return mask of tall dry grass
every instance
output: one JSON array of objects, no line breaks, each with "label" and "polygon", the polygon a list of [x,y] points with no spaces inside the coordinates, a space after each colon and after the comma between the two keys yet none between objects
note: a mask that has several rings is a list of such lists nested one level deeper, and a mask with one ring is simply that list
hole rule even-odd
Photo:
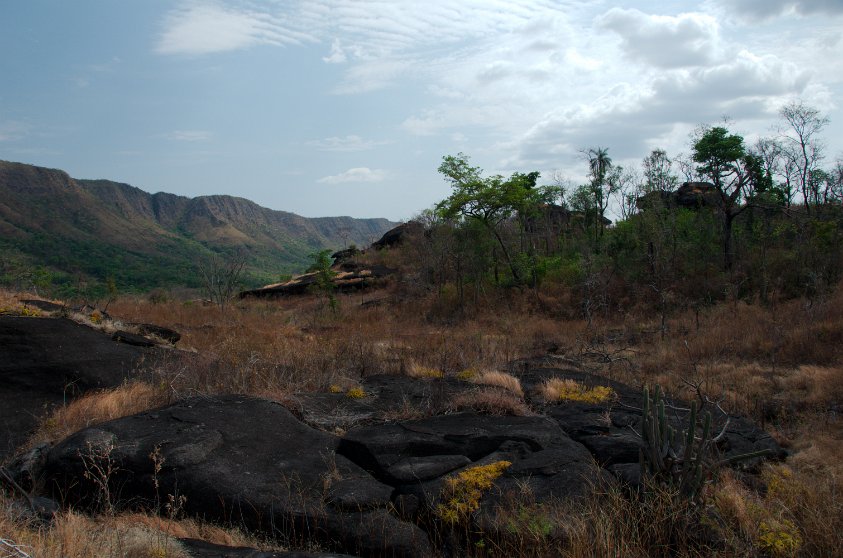
[{"label": "tall dry grass", "polygon": [[[540,305],[530,292],[489,299],[451,323],[435,312],[436,296],[361,308],[359,295],[340,297],[340,314],[329,314],[312,298],[237,302],[221,313],[217,307],[171,302],[157,305],[143,298],[123,297],[110,305],[110,313],[128,321],[160,323],[184,334],[179,346],[196,351],[174,352],[160,365],[155,386],[120,388],[142,390],[134,395],[103,392],[53,418],[70,429],[160,404],[170,398],[197,393],[246,393],[281,399],[295,391],[328,390],[331,385],[354,385],[365,376],[383,373],[408,373],[421,381],[434,381],[439,372],[452,377],[466,370],[503,370],[512,359],[554,353],[579,363],[586,371],[639,386],[658,382],[672,394],[692,399],[699,392],[718,401],[729,412],[747,415],[761,423],[793,453],[784,465],[791,472],[784,486],[792,487],[769,499],[759,487],[728,476],[706,494],[706,505],[716,507],[719,515],[699,523],[683,523],[699,517],[667,504],[671,499],[653,500],[645,506],[611,490],[585,508],[566,508],[550,514],[554,521],[568,521],[563,545],[543,547],[532,535],[519,538],[498,555],[514,555],[518,544],[534,545],[520,554],[551,547],[568,556],[649,556],[666,547],[676,556],[757,556],[767,552],[760,541],[761,519],[788,520],[802,542],[797,556],[833,556],[843,545],[843,524],[839,456],[843,454],[843,425],[839,417],[843,396],[843,291],[839,288],[824,298],[810,302],[796,300],[767,305],[728,302],[697,311],[677,311],[668,318],[664,338],[655,316],[645,313],[595,317],[591,322],[559,318],[574,311],[551,306],[566,297],[543,297]],[[500,381],[459,404],[467,408],[514,414],[529,412],[515,390],[507,391]],[[681,535],[703,526],[719,538],[718,546]],[[366,295],[368,299],[391,296],[385,292]],[[496,555],[488,548],[478,555]]]}]

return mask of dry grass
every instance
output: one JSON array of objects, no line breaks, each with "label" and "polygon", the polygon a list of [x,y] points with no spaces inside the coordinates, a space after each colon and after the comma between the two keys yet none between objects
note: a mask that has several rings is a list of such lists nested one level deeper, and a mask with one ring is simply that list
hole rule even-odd
[{"label": "dry grass", "polygon": [[[695,312],[677,312],[669,318],[664,340],[656,333],[652,314],[595,318],[590,326],[581,320],[558,318],[567,314],[565,293],[542,293],[539,307],[532,293],[509,293],[499,299],[490,297],[456,323],[431,318],[435,297],[362,308],[358,297],[340,296],[340,313],[336,318],[319,310],[319,302],[311,298],[239,302],[222,314],[217,307],[173,302],[158,305],[141,298],[124,297],[111,305],[108,312],[128,321],[157,323],[183,333],[179,347],[195,349],[196,355],[176,352],[158,370],[163,388],[125,386],[119,390],[150,390],[136,395],[97,394],[61,410],[69,416],[54,417],[55,438],[77,428],[161,404],[174,395],[238,392],[279,398],[298,391],[326,390],[335,384],[343,394],[369,374],[406,372],[424,379],[430,370],[478,383],[478,390],[452,402],[453,407],[514,414],[528,413],[517,378],[498,372],[515,358],[553,353],[581,362],[589,372],[637,386],[658,382],[671,393],[688,398],[696,395],[686,382],[694,383],[709,397],[721,399],[727,411],[749,415],[794,452],[784,465],[791,472],[783,490],[773,490],[773,498],[727,474],[706,496],[706,504],[717,508],[722,519],[698,517],[673,504],[668,494],[645,503],[632,502],[619,493],[607,491],[584,506],[537,511],[565,524],[564,544],[526,535],[512,545],[498,555],[543,555],[534,549],[552,548],[555,556],[656,556],[667,547],[675,556],[758,556],[762,554],[760,518],[791,523],[802,541],[800,556],[834,556],[843,545],[842,466],[843,426],[839,416],[843,387],[843,287],[811,304],[797,300],[766,306],[729,302]],[[713,530],[720,546],[710,547],[686,535],[700,530],[702,524]],[[425,416],[430,410],[405,407],[399,415]],[[0,306],[11,304],[15,296],[0,291]],[[512,521],[529,521],[532,513],[528,508]],[[476,555],[495,556],[489,547]],[[776,468],[767,473],[767,480],[774,479]],[[375,293],[370,298],[386,297],[390,293]]]},{"label": "dry grass", "polygon": [[558,402],[571,401],[597,404],[598,403],[603,403],[610,400],[614,393],[611,388],[604,386],[598,386],[589,388],[571,379],[555,378],[549,378],[542,386],[541,390],[542,394],[546,400]]},{"label": "dry grass", "polygon": [[472,376],[471,381],[477,384],[501,388],[515,395],[520,398],[524,397],[524,393],[519,380],[515,377],[506,373],[495,371],[484,371]]},{"label": "dry grass", "polygon": [[528,405],[519,397],[511,392],[493,388],[484,388],[460,394],[454,397],[451,403],[451,407],[457,410],[473,410],[481,413],[493,415],[528,416],[534,414]]},{"label": "dry grass", "polygon": [[[0,537],[22,546],[30,556],[42,558],[89,558],[93,556],[107,558],[189,558],[190,554],[179,543],[178,538],[192,538],[229,546],[247,546],[269,551],[282,551],[282,547],[264,542],[248,536],[236,529],[228,529],[192,519],[176,520],[136,513],[114,516],[102,516],[94,518],[72,511],[62,512],[48,525],[29,520],[16,508],[13,502],[0,493]],[[0,548],[0,557],[5,555]]]},{"label": "dry grass", "polygon": [[84,428],[118,418],[130,415],[169,403],[170,395],[165,386],[154,386],[141,382],[131,382],[114,389],[100,391],[83,396],[58,409],[41,422],[38,429],[30,439],[31,446],[44,442],[56,442]]}]

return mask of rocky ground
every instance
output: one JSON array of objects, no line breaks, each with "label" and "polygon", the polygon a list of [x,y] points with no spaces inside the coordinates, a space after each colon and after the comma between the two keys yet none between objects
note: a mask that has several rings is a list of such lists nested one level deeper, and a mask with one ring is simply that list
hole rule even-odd
[{"label": "rocky ground", "polygon": [[[449,480],[464,472],[495,470],[472,511],[473,521],[494,531],[496,512],[511,496],[529,492],[538,503],[589,497],[591,488],[605,483],[638,484],[642,397],[639,390],[586,373],[570,363],[549,357],[512,362],[508,371],[529,406],[511,408],[488,403],[498,396],[505,402],[514,386],[478,384],[471,370],[454,378],[430,374],[368,376],[354,387],[333,386],[329,393],[298,393],[281,402],[240,395],[199,396],[86,428],[58,442],[7,455],[7,469],[24,492],[50,498],[60,505],[95,510],[113,506],[172,512],[238,526],[301,548],[308,541],[347,555],[424,557],[447,551],[447,543],[432,535],[432,525],[447,520]],[[66,319],[0,316],[0,449],[19,448],[48,409],[89,390],[115,386],[126,380],[150,374],[156,357],[164,351],[158,338],[146,348]],[[770,436],[744,418],[716,416],[714,428],[725,432],[717,446],[724,457],[762,450],[779,459],[785,454]],[[597,401],[550,399],[544,387],[553,378],[574,382],[585,389],[604,388],[607,396]],[[316,556],[305,554],[275,554],[185,541],[195,556]],[[676,426],[685,420],[684,404],[677,402],[669,420]],[[740,464],[750,470],[759,464],[757,458]]]}]

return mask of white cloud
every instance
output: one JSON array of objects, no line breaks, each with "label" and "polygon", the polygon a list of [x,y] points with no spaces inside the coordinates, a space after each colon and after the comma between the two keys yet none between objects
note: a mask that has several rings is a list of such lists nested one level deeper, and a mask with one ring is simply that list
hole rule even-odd
[{"label": "white cloud", "polygon": [[700,13],[686,13],[675,16],[649,15],[635,9],[612,8],[596,20],[597,26],[616,32],[621,38],[623,52],[632,58],[663,68],[671,68],[708,65],[719,58],[719,27],[717,22],[712,16]]},{"label": "white cloud", "polygon": [[335,175],[326,176],[317,180],[318,183],[330,184],[353,183],[361,183],[382,182],[387,176],[387,172],[382,169],[370,169],[366,167],[360,167],[356,168],[351,168],[339,174]]},{"label": "white cloud", "polygon": [[349,152],[358,152],[372,149],[377,146],[386,144],[387,142],[381,141],[367,140],[357,135],[349,135],[342,137],[331,137],[320,140],[313,140],[306,142],[306,145],[322,151]]},{"label": "white cloud", "polygon": [[213,135],[211,131],[197,130],[175,130],[164,135],[165,138],[173,141],[194,142],[198,142],[210,140]]},{"label": "white cloud", "polygon": [[341,41],[338,39],[334,39],[331,46],[331,52],[327,57],[323,57],[322,60],[327,63],[334,64],[338,64],[343,63],[347,61],[347,56],[344,50],[341,45]]},{"label": "white cloud", "polygon": [[297,44],[314,40],[306,33],[289,27],[280,19],[272,14],[234,7],[226,7],[215,2],[192,2],[185,7],[171,11],[165,18],[163,31],[156,46],[156,52],[163,54],[180,54],[197,55],[241,49],[260,44],[269,44],[276,45]]}]

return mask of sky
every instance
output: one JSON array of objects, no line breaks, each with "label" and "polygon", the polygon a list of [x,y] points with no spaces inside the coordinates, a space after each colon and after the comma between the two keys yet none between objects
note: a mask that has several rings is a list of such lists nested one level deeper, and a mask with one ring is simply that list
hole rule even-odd
[{"label": "sky", "polygon": [[244,197],[271,208],[311,217],[343,215],[408,219],[451,193],[437,169],[443,156],[463,152],[487,173],[542,172],[541,184],[562,178],[577,184],[585,181],[584,149],[604,146],[615,163],[634,168],[654,148],[664,148],[670,156],[690,152],[689,134],[701,124],[723,123],[749,141],[776,133],[777,110],[788,101],[801,100],[831,118],[823,134],[829,161],[843,154],[843,0],[563,1],[445,0],[0,0],[0,159],[63,169],[76,178],[104,178],[130,184],[150,192],[164,191],[189,196],[224,194]]}]

